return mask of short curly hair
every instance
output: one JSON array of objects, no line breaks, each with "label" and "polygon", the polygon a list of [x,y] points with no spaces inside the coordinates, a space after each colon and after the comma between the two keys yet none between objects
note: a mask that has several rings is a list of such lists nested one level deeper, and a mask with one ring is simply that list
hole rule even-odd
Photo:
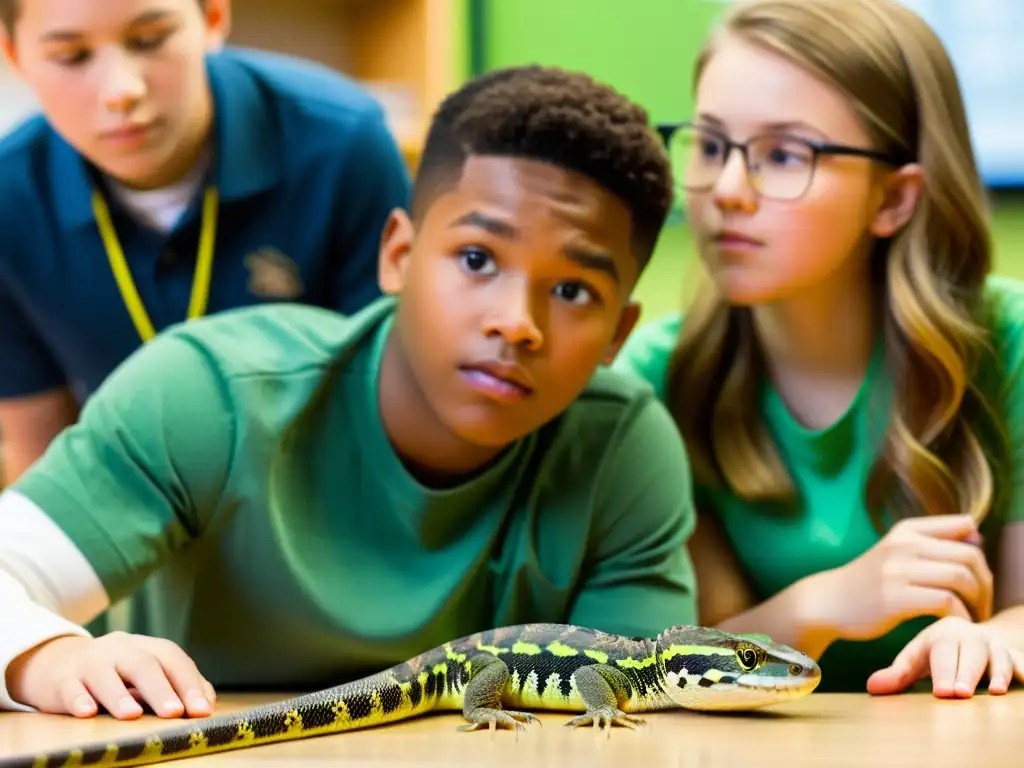
[{"label": "short curly hair", "polygon": [[439,192],[457,182],[467,158],[474,155],[519,157],[549,163],[585,176],[623,200],[631,212],[634,248],[642,267],[648,262],[673,203],[672,169],[664,144],[650,123],[647,111],[614,89],[587,75],[554,67],[531,65],[499,69],[471,80],[443,100],[434,115],[419,162],[412,199],[412,217],[419,218]]}]

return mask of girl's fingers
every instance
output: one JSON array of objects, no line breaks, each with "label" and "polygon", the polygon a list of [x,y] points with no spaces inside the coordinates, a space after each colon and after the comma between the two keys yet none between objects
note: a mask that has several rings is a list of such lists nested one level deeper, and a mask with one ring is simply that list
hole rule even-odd
[{"label": "girl's fingers", "polygon": [[990,663],[993,651],[992,643],[982,636],[974,637],[981,633],[971,633],[971,636],[965,638],[958,643],[959,654],[957,671],[951,695],[963,698],[968,698],[974,695],[979,683]]},{"label": "girl's fingers", "polygon": [[954,639],[940,639],[932,644],[929,650],[929,665],[934,695],[944,698],[953,696],[957,680],[960,651],[960,642]]},{"label": "girl's fingers", "polygon": [[990,694],[1001,695],[1007,692],[1014,675],[1014,664],[1010,650],[998,644],[991,644],[990,649],[989,674],[989,685],[988,689]]}]

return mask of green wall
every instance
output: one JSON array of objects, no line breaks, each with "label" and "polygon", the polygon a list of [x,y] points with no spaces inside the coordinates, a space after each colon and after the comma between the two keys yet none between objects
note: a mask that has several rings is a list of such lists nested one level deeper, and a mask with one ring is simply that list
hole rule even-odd
[{"label": "green wall", "polygon": [[723,10],[722,2],[707,0],[489,0],[488,30],[485,39],[488,66],[495,67],[526,63],[550,64],[586,71],[618,88],[648,108],[656,122],[686,117],[691,96],[690,81],[693,59],[715,16]]}]

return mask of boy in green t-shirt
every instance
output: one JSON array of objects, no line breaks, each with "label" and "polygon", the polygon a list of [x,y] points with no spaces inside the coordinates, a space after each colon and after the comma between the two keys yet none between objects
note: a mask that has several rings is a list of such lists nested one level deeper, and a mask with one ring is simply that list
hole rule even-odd
[{"label": "boy in green t-shirt", "polygon": [[[685,545],[693,524],[688,464],[675,425],[647,386],[605,369],[639,317],[630,296],[667,215],[673,190],[667,157],[642,108],[584,76],[528,66],[478,78],[448,98],[435,116],[416,181],[411,214],[394,210],[381,238],[379,275],[386,297],[351,317],[296,304],[238,310],[173,328],[129,358],[98,391],[75,424],[0,499],[0,662],[2,707],[90,716],[102,708],[121,719],[142,714],[130,687],[161,716],[206,715],[213,709],[213,686],[297,689],[330,685],[383,668],[443,641],[489,627],[529,621],[574,622],[613,632],[648,634],[695,619],[693,576]],[[142,595],[132,606],[133,633],[90,638],[80,627],[117,600]]]}]

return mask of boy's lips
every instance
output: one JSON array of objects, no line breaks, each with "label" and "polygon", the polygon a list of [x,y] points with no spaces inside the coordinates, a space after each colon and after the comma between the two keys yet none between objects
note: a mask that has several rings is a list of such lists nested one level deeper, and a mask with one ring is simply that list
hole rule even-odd
[{"label": "boy's lips", "polygon": [[532,382],[526,370],[520,365],[491,360],[459,366],[459,371],[463,379],[474,389],[492,398],[505,402],[517,402],[533,394]]},{"label": "boy's lips", "polygon": [[155,119],[149,121],[124,123],[109,129],[101,133],[101,138],[108,141],[119,142],[137,142],[146,139],[152,132],[158,123]]}]

